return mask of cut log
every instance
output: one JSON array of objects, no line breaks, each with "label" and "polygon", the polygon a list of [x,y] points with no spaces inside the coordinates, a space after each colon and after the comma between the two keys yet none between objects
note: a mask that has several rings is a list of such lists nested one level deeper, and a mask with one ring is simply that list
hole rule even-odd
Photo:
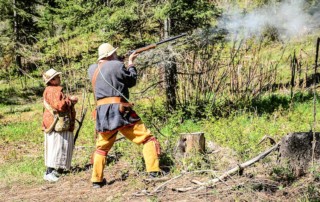
[{"label": "cut log", "polygon": [[[312,150],[313,132],[293,132],[295,133],[290,133],[282,138],[279,153],[279,157],[280,165],[285,166],[289,166],[297,177],[307,173],[308,169],[312,164]],[[319,145],[320,137],[320,132],[315,132],[316,139],[316,143],[314,153],[314,162],[320,164],[320,143]]]},{"label": "cut log", "polygon": [[178,144],[178,151],[180,154],[184,154],[184,155],[192,152],[201,153],[205,153],[205,140],[204,133],[202,132],[196,132],[194,133],[184,133],[180,134],[180,138]]}]

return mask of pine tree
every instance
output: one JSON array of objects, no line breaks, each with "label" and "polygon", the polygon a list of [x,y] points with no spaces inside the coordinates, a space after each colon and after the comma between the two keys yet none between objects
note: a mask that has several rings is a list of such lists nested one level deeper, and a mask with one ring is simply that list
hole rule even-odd
[{"label": "pine tree", "polygon": [[[2,14],[0,19],[2,27],[0,31],[1,38],[0,39],[0,47],[2,54],[1,53],[2,60],[6,60],[8,63],[5,64],[7,69],[11,66],[15,66],[20,74],[21,75],[25,71],[33,67],[32,63],[28,59],[28,55],[30,48],[37,40],[36,36],[40,29],[37,27],[36,20],[38,16],[36,7],[40,4],[35,0],[26,1],[20,0],[4,0],[0,2],[0,10]],[[8,60],[9,57],[12,60]]]}]

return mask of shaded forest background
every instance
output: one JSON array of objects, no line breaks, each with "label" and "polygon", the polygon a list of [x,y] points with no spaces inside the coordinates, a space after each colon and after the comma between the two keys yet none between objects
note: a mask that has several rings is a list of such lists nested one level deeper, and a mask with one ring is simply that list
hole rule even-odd
[{"label": "shaded forest background", "polygon": [[[28,80],[41,83],[41,73],[50,68],[54,68],[64,72],[67,92],[75,91],[83,87],[88,88],[88,83],[85,75],[88,65],[96,62],[97,54],[97,47],[104,42],[109,42],[119,48],[119,54],[124,55],[128,51],[183,33],[188,33],[188,37],[144,54],[140,58],[138,65],[142,77],[141,82],[145,88],[135,95],[142,98],[152,89],[157,89],[165,98],[167,112],[178,108],[183,110],[185,115],[203,117],[207,108],[214,109],[213,114],[218,116],[229,114],[233,106],[248,105],[263,92],[272,91],[284,86],[288,87],[297,85],[306,87],[308,83],[308,72],[312,71],[312,59],[303,57],[300,50],[298,54],[292,51],[289,56],[285,55],[286,45],[282,45],[275,55],[265,52],[270,44],[287,44],[282,39],[277,27],[267,26],[259,36],[254,36],[250,38],[230,38],[229,30],[223,29],[218,26],[221,17],[226,8],[233,6],[243,10],[243,15],[252,10],[272,3],[277,4],[284,2],[302,2],[298,1],[249,0],[245,1],[197,1],[183,0],[171,1],[95,0],[91,1],[81,0],[70,1],[40,0],[23,1],[15,0],[3,0],[0,4],[0,60],[1,68],[0,77],[10,83],[14,78],[18,78],[23,88],[28,88]],[[303,5],[308,12],[318,8],[318,2],[314,0],[305,1]],[[280,73],[279,68],[284,64],[290,67],[284,73]],[[291,67],[289,60],[296,61]],[[303,61],[308,67],[302,66]]]}]

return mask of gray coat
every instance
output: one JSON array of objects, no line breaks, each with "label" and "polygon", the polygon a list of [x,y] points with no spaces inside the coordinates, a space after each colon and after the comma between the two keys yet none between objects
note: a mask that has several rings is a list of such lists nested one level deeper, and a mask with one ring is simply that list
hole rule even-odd
[{"label": "gray coat", "polygon": [[[124,64],[117,60],[104,62],[101,68],[102,77],[100,73],[98,73],[96,81],[95,90],[95,95],[97,100],[107,97],[121,97],[120,91],[126,98],[129,98],[129,88],[135,86],[137,78],[137,73],[136,68],[132,66],[126,69]],[[140,120],[140,117],[133,110],[127,114],[123,114],[119,112],[119,104],[105,104],[97,107],[96,131],[101,132],[105,132],[121,128],[122,126],[131,125]],[[91,81],[94,73],[98,66],[97,64],[91,64],[88,70],[89,77]],[[118,92],[111,87],[109,83],[120,92]],[[105,80],[109,81],[107,82]]]}]

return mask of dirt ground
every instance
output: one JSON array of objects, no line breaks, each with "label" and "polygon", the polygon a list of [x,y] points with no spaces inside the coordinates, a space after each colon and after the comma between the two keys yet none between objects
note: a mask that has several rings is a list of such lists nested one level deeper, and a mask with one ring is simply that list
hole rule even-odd
[{"label": "dirt ground", "polygon": [[[244,179],[232,179],[235,181],[227,184],[220,184],[215,188],[194,190],[182,193],[171,190],[174,188],[189,186],[195,186],[190,183],[190,179],[193,179],[192,175],[186,175],[169,183],[158,193],[151,193],[154,189],[166,182],[144,183],[142,179],[138,179],[138,176],[130,176],[124,180],[116,176],[111,176],[107,174],[108,184],[100,189],[92,189],[89,181],[91,172],[87,171],[83,174],[79,175],[73,175],[65,176],[56,183],[46,183],[37,186],[31,185],[21,185],[17,184],[0,190],[0,195],[3,201],[230,201],[239,199],[240,200],[251,201],[277,199],[282,199],[280,198],[274,198],[273,193],[267,190],[256,193],[244,193],[241,186],[245,187],[245,183],[250,183]],[[134,186],[135,182],[139,185]]]},{"label": "dirt ground", "polygon": [[[218,160],[220,164],[217,168],[224,168],[215,171],[209,170],[199,170],[188,172],[173,172],[161,179],[150,181],[144,173],[137,173],[125,162],[121,160],[117,161],[111,166],[106,167],[105,172],[105,176],[108,184],[100,189],[93,189],[90,182],[91,172],[91,166],[76,167],[75,164],[72,170],[61,177],[59,181],[55,183],[51,183],[43,181],[39,183],[14,182],[9,185],[0,184],[0,201],[105,201],[177,201],[181,202],[186,201],[281,201],[306,201],[310,200],[320,201],[319,191],[320,183],[313,178],[305,176],[289,184],[271,178],[270,173],[271,168],[275,165],[276,155],[270,156],[268,161],[258,162],[252,166],[246,168],[241,176],[238,175],[230,176],[226,179],[217,183],[211,187],[202,187],[194,183],[194,181],[202,182],[206,182],[221,175],[224,171],[236,166],[240,162],[234,156],[233,152],[225,148],[218,148],[214,146],[215,150],[220,152],[214,154],[214,159]],[[5,157],[11,157],[15,154],[8,154],[9,151],[13,151],[24,156],[36,157],[43,153],[38,145],[24,144],[20,142],[16,145],[8,142],[0,146],[0,164],[5,163],[8,159]],[[76,163],[86,154],[80,153],[86,151],[81,147],[78,147],[74,156]],[[187,191],[177,191],[178,188],[190,189]],[[13,156],[19,160],[20,155]]]},{"label": "dirt ground", "polygon": [[90,182],[91,170],[89,166],[80,170],[75,168],[72,172],[64,174],[58,182],[54,183],[44,182],[37,185],[31,184],[28,185],[16,183],[11,186],[0,186],[0,201],[103,201],[181,201],[261,201],[297,201],[298,198],[303,200],[305,189],[305,185],[309,183],[307,177],[301,179],[293,185],[285,187],[280,183],[270,179],[269,175],[261,174],[264,169],[261,165],[253,166],[245,170],[243,176],[231,176],[227,179],[218,183],[212,187],[198,187],[185,192],[179,192],[174,189],[181,188],[195,187],[198,186],[190,181],[195,181],[205,182],[211,179],[206,171],[200,172],[192,172],[180,174],[171,174],[155,181],[148,181],[147,175],[130,172],[126,173],[123,172],[128,165],[119,161],[110,169],[105,171],[105,176],[108,184],[100,189],[93,189]]},{"label": "dirt ground", "polygon": [[[143,173],[136,173],[135,169],[131,169],[130,164],[121,159],[113,162],[110,166],[107,166],[104,172],[108,184],[99,189],[92,189],[90,179],[92,170],[90,165],[80,167],[74,164],[71,171],[64,174],[58,182],[52,183],[41,181],[36,183],[14,182],[9,185],[0,184],[0,201],[111,201],[177,201],[181,202],[186,201],[281,201],[310,201],[310,199],[316,201],[320,200],[319,192],[320,182],[311,177],[305,176],[287,184],[285,179],[278,180],[271,177],[270,172],[275,165],[276,159],[275,154],[269,156],[267,160],[264,160],[244,169],[243,174],[230,176],[210,187],[201,187],[194,182],[207,182],[211,179],[221,176],[223,172],[236,166],[239,162],[232,157],[232,151],[224,148],[219,148],[220,152],[214,154],[216,159],[221,163],[220,168],[224,167],[226,170],[195,170],[188,172],[170,172],[167,176],[155,180],[151,180]],[[36,145],[23,144],[15,145],[8,143],[4,145],[0,145],[0,163],[5,163],[8,151],[16,150],[20,154],[27,156],[37,156],[42,153]],[[83,147],[76,147],[74,155],[75,162],[78,162],[86,156],[85,151]],[[188,191],[184,191],[178,188],[188,189]]]}]

